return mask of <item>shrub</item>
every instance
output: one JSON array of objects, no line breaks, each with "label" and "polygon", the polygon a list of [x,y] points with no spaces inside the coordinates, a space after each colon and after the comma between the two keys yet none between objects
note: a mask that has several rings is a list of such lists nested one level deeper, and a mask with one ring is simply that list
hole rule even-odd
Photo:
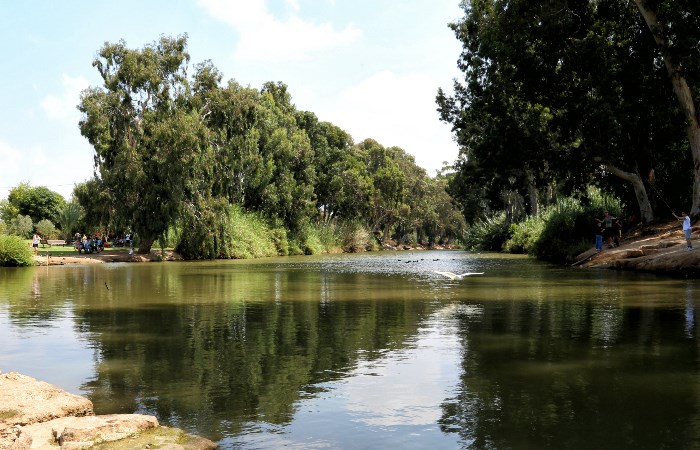
[{"label": "shrub", "polygon": [[37,233],[45,239],[55,239],[58,235],[58,231],[50,220],[46,219],[43,219],[37,223],[35,227]]},{"label": "shrub", "polygon": [[229,209],[229,227],[227,231],[228,236],[227,251],[223,257],[239,259],[274,256],[278,255],[276,240],[280,232],[273,232],[271,228],[261,216],[255,213],[244,211],[240,206],[231,206]]},{"label": "shrub", "polygon": [[33,223],[31,217],[19,215],[10,220],[8,226],[8,230],[9,234],[10,234],[22,237],[26,239],[31,238],[33,230]]},{"label": "shrub", "polygon": [[614,197],[603,193],[598,188],[589,188],[584,197],[584,202],[575,197],[569,197],[561,200],[551,207],[546,209],[541,218],[545,222],[541,232],[534,244],[532,250],[538,258],[557,262],[572,261],[574,257],[592,246],[593,242],[595,218],[601,218],[603,210],[607,210],[613,215],[619,217],[623,215],[623,208],[621,202]]},{"label": "shrub", "polygon": [[505,223],[505,213],[498,213],[479,221],[471,226],[465,234],[465,248],[472,250],[498,251],[502,250],[504,245],[509,238],[511,230]]},{"label": "shrub", "polygon": [[510,237],[504,246],[504,250],[513,253],[532,253],[535,242],[539,237],[544,227],[544,221],[540,215],[536,217],[529,217],[523,222],[516,224],[512,224],[509,231]]},{"label": "shrub", "polygon": [[356,253],[375,249],[375,239],[374,239],[371,232],[366,229],[363,225],[358,222],[352,222],[345,225],[342,233],[343,249],[346,252]]},{"label": "shrub", "polygon": [[32,251],[23,238],[19,236],[7,235],[0,235],[0,266],[7,267],[26,266],[30,266],[34,265]]}]

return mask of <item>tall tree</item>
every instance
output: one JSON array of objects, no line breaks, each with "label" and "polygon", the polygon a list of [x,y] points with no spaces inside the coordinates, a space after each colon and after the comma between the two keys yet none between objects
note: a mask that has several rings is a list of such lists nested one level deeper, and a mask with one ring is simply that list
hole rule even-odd
[{"label": "tall tree", "polygon": [[32,222],[36,223],[45,219],[55,221],[58,214],[61,209],[65,204],[65,199],[59,194],[43,186],[34,187],[27,183],[20,183],[19,185],[11,189],[8,195],[8,202],[19,215],[27,216],[31,217]]},{"label": "tall tree", "polygon": [[92,87],[83,92],[79,106],[83,116],[80,122],[80,130],[95,149],[95,167],[106,197],[113,208],[115,220],[132,228],[140,237],[139,253],[148,253],[153,243],[175,220],[182,204],[195,196],[198,190],[199,171],[206,167],[208,132],[200,120],[200,111],[192,107],[190,88],[186,76],[186,65],[189,60],[186,35],[175,38],[165,37],[138,50],[128,49],[124,41],[114,44],[106,43],[93,63],[103,79],[103,87]]},{"label": "tall tree", "polygon": [[[645,39],[639,17],[630,5],[618,0],[529,2],[525,0],[476,0],[464,3],[465,18],[451,26],[464,45],[459,64],[465,75],[465,83],[456,83],[454,97],[438,92],[438,103],[443,119],[452,124],[463,154],[457,165],[461,173],[451,181],[451,186],[471,186],[493,203],[508,183],[523,195],[534,192],[532,187],[554,183],[569,192],[593,181],[617,187],[606,175],[611,174],[633,186],[634,198],[644,219],[653,220],[654,214],[648,191],[647,174],[669,167],[663,159],[676,156],[677,140],[673,138],[676,114],[671,111],[668,97],[658,91],[662,79],[653,49]],[[484,201],[467,194],[461,194],[464,204],[478,204]],[[536,208],[535,196],[531,195],[531,212]]]},{"label": "tall tree", "polygon": [[695,97],[691,84],[699,89],[697,76],[689,83],[688,78],[698,71],[700,59],[697,54],[700,43],[700,6],[697,1],[641,0],[633,0],[652,33],[655,41],[659,48],[666,69],[686,123],[686,131],[693,162],[693,187],[691,215],[696,216],[700,213],[700,125]]}]

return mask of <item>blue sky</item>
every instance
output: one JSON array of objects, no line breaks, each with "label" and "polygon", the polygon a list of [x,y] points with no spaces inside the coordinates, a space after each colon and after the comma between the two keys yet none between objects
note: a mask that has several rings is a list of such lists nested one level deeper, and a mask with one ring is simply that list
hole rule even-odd
[{"label": "blue sky", "polygon": [[451,91],[452,80],[460,76],[456,64],[461,47],[447,24],[462,16],[458,0],[169,0],[102,2],[82,1],[22,1],[0,0],[0,60],[3,68],[0,89],[0,199],[5,198],[10,188],[23,181],[50,188],[68,199],[75,184],[93,176],[92,149],[79,132],[77,105],[82,88],[102,85],[92,62],[102,44],[124,39],[129,48],[140,48],[164,35],[176,36],[187,32],[191,65],[209,59],[229,79],[259,89],[265,81],[286,82],[297,109],[312,111],[323,121],[329,121],[349,132],[357,142],[370,137],[385,146],[399,146],[415,157],[417,163],[433,175],[444,161],[454,162],[458,152],[448,125],[439,121],[434,99],[439,86]]}]

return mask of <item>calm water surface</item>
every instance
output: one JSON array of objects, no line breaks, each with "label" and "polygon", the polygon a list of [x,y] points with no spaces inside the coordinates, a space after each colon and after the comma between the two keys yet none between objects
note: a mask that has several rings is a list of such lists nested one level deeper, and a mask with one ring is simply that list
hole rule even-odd
[{"label": "calm water surface", "polygon": [[[91,398],[97,414],[141,412],[156,415],[161,423],[176,426],[219,442],[222,448],[307,448],[624,449],[700,448],[700,345],[696,315],[700,283],[637,275],[554,267],[521,257],[461,252],[415,252],[194,263],[126,264],[0,270],[0,370],[21,372]],[[433,271],[484,271],[485,275],[452,282]]]}]

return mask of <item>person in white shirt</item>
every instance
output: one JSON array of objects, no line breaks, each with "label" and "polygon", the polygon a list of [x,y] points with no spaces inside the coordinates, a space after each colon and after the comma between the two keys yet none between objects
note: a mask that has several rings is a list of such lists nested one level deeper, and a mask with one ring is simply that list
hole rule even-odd
[{"label": "person in white shirt", "polygon": [[686,240],[687,246],[687,250],[689,251],[693,249],[691,239],[692,229],[690,216],[686,212],[682,212],[681,216],[678,216],[674,213],[672,213],[677,219],[683,222],[683,226],[684,236]]}]

